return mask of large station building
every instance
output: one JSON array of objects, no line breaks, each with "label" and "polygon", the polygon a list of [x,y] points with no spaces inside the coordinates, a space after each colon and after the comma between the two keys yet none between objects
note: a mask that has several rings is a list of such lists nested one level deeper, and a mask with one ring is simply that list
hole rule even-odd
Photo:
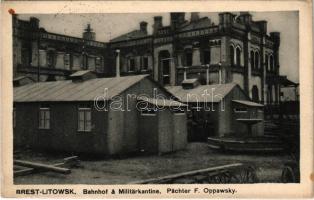
[{"label": "large station building", "polygon": [[147,30],[148,22],[139,22],[139,28],[115,38],[106,43],[96,41],[96,36],[89,25],[84,31],[81,38],[51,33],[40,27],[38,19],[32,18],[28,21],[20,20],[17,16],[13,17],[14,51],[14,79],[24,75],[31,76],[34,80],[47,81],[66,79],[68,75],[76,71],[88,69],[97,73],[99,77],[110,77],[116,74],[116,53],[119,49],[120,72],[122,76],[126,75],[149,74],[163,86],[171,86],[180,85],[183,80],[197,78],[202,84],[237,83],[253,101],[268,104],[275,104],[279,102],[280,89],[279,84],[279,56],[280,36],[278,32],[267,33],[267,21],[254,21],[251,14],[247,12],[236,14],[224,12],[219,14],[219,21],[217,25],[208,17],[199,17],[199,13],[192,13],[190,19],[186,19],[185,13],[170,13],[170,24],[164,24],[161,16],[154,16],[153,33],[149,34]]}]

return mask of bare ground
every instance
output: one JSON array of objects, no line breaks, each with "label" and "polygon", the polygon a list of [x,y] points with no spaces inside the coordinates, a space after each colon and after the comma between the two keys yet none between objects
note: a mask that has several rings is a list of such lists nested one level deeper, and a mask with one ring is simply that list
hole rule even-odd
[{"label": "bare ground", "polygon": [[[65,175],[49,172],[45,172],[17,177],[13,180],[15,184],[123,184],[135,181],[163,176],[187,171],[200,169],[227,164],[237,163],[241,162],[254,164],[257,168],[257,176],[261,182],[279,182],[283,164],[291,158],[287,155],[281,154],[270,154],[266,155],[256,154],[236,154],[220,153],[210,150],[205,143],[189,143],[187,149],[170,154],[164,155],[143,156],[109,159],[97,159],[85,157],[80,158],[81,162],[81,166],[77,168],[73,168],[71,174]],[[21,152],[18,157],[21,159],[50,164],[61,162],[63,158],[72,155],[60,155],[42,154],[30,152]]]}]

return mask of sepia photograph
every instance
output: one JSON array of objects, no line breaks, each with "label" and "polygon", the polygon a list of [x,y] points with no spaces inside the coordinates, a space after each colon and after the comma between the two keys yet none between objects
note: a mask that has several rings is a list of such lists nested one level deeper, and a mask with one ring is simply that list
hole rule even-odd
[{"label": "sepia photograph", "polygon": [[299,11],[256,12],[243,10],[232,12],[194,12],[61,14],[12,14],[13,64],[13,168],[14,184],[206,184],[300,183],[300,106],[299,83]]}]

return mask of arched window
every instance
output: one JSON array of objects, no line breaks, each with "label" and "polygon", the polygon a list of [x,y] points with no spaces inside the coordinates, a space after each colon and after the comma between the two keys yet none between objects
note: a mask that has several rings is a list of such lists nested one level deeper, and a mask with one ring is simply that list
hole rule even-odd
[{"label": "arched window", "polygon": [[269,59],[268,61],[269,58],[267,54],[265,56],[265,67],[268,71],[269,69]]},{"label": "arched window", "polygon": [[258,69],[259,67],[259,53],[257,52],[255,52],[255,69]]},{"label": "arched window", "polygon": [[251,69],[252,69],[256,68],[254,66],[254,53],[252,50],[250,53],[250,59]]},{"label": "arched window", "polygon": [[258,88],[255,84],[252,88],[252,101],[257,102],[259,102],[259,93]]},{"label": "arched window", "polygon": [[270,67],[271,71],[274,71],[274,60],[272,54],[270,57]]},{"label": "arched window", "polygon": [[241,65],[241,51],[240,47],[237,47],[236,50],[236,65],[239,66]]},{"label": "arched window", "polygon": [[235,61],[234,63],[235,60],[234,57],[235,55],[234,48],[231,44],[230,49],[230,57],[231,65],[234,66],[235,65]]}]

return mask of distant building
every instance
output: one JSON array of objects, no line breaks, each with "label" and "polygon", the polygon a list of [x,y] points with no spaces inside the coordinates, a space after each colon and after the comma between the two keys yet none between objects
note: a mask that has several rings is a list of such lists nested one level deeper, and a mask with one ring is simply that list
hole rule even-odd
[{"label": "distant building", "polygon": [[[170,13],[170,25],[163,25],[161,16],[154,17],[153,31],[153,35],[148,35],[145,22],[141,22],[139,29],[112,39],[109,44],[111,50],[120,49],[121,53],[121,71],[126,74],[151,73],[154,79],[164,85],[180,85],[182,81],[188,78],[198,78],[202,84],[233,83],[237,83],[249,96],[254,102],[273,103],[279,103],[279,55],[280,35],[277,31],[267,34],[267,21],[254,21],[251,14],[247,12],[241,12],[239,16],[231,13],[219,13],[219,23],[215,24],[207,17],[200,18],[198,13],[192,13],[190,21],[185,19],[185,13]],[[205,81],[208,76],[208,82]]]},{"label": "distant building", "polygon": [[31,74],[34,79],[42,81],[63,79],[73,72],[88,69],[106,77],[115,75],[115,68],[109,66],[115,66],[115,51],[119,48],[121,56],[121,75],[150,74],[154,80],[165,86],[180,85],[183,80],[193,78],[198,78],[202,84],[237,83],[253,101],[268,104],[278,104],[280,99],[279,77],[279,70],[280,66],[279,59],[280,33],[276,32],[267,33],[267,21],[254,21],[251,14],[247,12],[242,12],[238,15],[231,13],[219,13],[219,24],[214,24],[208,16],[200,18],[198,13],[192,13],[190,21],[185,19],[185,13],[170,13],[170,25],[164,25],[161,16],[154,16],[153,33],[149,34],[147,30],[147,23],[143,21],[139,23],[138,29],[114,38],[107,43],[95,41],[96,37],[90,26],[86,28],[82,38],[50,33],[39,27],[39,20],[33,17],[28,21],[20,20],[15,15],[13,19],[14,57],[14,77]]},{"label": "distant building", "polygon": [[167,86],[166,89],[179,100],[189,106],[188,120],[189,140],[192,141],[207,141],[207,137],[214,137],[218,138],[223,137],[229,137],[238,138],[262,136],[264,135],[264,120],[263,105],[251,101],[249,97],[245,93],[237,84],[233,83],[222,84],[202,85],[196,84],[191,82],[187,83],[183,82],[182,86]]},{"label": "distant building", "polygon": [[21,20],[15,14],[13,17],[13,74],[14,78],[27,75],[37,81],[50,81],[66,79],[69,75],[76,71],[88,69],[102,75],[106,74],[105,61],[106,54],[105,51],[107,44],[95,41],[95,34],[90,27],[90,25],[86,28],[82,38],[75,37],[47,32],[45,29],[39,26],[39,19],[31,17],[29,21]]},{"label": "distant building", "polygon": [[299,84],[292,81],[286,78],[288,77],[284,76],[281,76],[280,85],[281,92],[280,96],[281,102],[298,101],[299,101]]}]

